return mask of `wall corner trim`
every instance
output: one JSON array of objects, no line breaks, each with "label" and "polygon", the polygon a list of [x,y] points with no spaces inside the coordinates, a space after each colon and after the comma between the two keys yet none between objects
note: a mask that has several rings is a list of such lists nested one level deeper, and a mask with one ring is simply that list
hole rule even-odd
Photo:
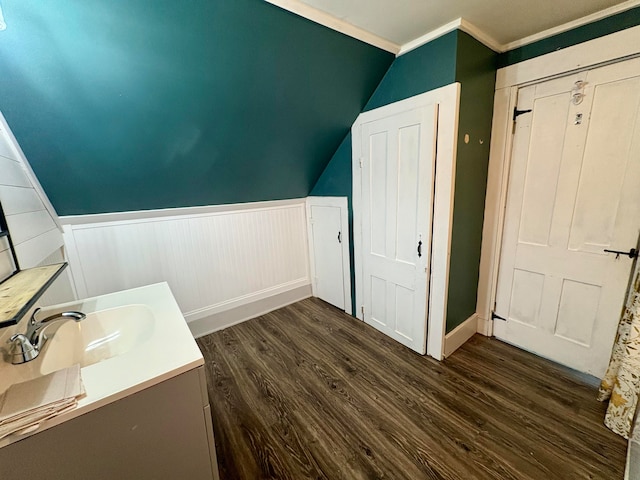
[{"label": "wall corner trim", "polygon": [[477,333],[478,327],[478,317],[477,313],[473,313],[469,318],[445,336],[444,349],[444,358],[448,357],[453,353]]},{"label": "wall corner trim", "polygon": [[504,51],[504,47],[496,40],[476,26],[463,18],[458,18],[411,41],[406,43],[401,46],[397,56],[403,55],[454,30],[458,29],[470,35],[483,44],[494,51],[500,53]]},{"label": "wall corner trim", "polygon": [[505,51],[506,47],[502,45],[496,40],[488,34],[470,22],[462,18],[461,23],[459,29],[475,38],[477,40],[494,51],[500,53]]}]

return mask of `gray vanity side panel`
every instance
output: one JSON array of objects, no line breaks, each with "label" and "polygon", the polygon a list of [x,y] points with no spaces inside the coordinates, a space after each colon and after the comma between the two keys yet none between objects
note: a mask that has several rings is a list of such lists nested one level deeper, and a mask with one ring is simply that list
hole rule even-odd
[{"label": "gray vanity side panel", "polygon": [[211,414],[211,409],[209,404],[204,407],[205,422],[208,436],[210,455],[211,465],[213,473],[213,480],[220,480],[217,460],[217,456],[214,438],[214,433]]},{"label": "gray vanity side panel", "polygon": [[167,479],[210,480],[217,477],[217,472],[213,473],[209,446],[210,436],[207,431],[208,423],[204,417],[199,372],[195,369],[108,405],[0,449],[0,478],[41,478],[51,480],[112,480],[116,479],[155,480]]}]

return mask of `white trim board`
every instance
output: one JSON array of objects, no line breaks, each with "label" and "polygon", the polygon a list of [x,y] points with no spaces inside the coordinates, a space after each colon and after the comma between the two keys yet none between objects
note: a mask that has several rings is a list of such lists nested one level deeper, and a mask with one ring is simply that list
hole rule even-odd
[{"label": "white trim board", "polygon": [[475,313],[445,336],[444,349],[444,358],[448,357],[477,333],[478,325],[478,317]]},{"label": "white trim board", "polygon": [[265,0],[265,1],[297,15],[334,30],[394,54],[398,53],[400,49],[400,45],[383,38],[349,23],[330,14],[296,0]]},{"label": "white trim board", "polygon": [[254,211],[301,204],[305,203],[305,198],[298,198],[282,200],[250,202],[244,203],[200,206],[133,211],[80,215],[60,216],[60,221],[62,225],[79,225],[138,220],[163,218],[172,219],[185,216],[193,216],[250,210]]},{"label": "white trim board", "polygon": [[500,255],[504,217],[504,208],[506,204],[507,188],[509,169],[504,163],[511,150],[513,136],[509,134],[512,123],[512,113],[517,101],[517,87],[499,89],[495,94],[488,172],[479,274],[476,312],[478,316],[478,333],[488,336],[493,336],[493,323],[491,316],[496,296],[498,265],[498,260]]},{"label": "white trim board", "polygon": [[512,65],[497,70],[495,90],[503,88],[537,82],[546,79],[590,68],[624,58],[640,55],[640,25],[639,25],[560,50]]},{"label": "white trim board", "polygon": [[[427,324],[427,354],[439,360],[443,359],[448,291],[451,239],[457,146],[458,117],[460,93],[460,83],[455,83],[363,113],[357,119],[352,128],[353,138],[359,138],[359,131],[365,123],[426,105],[438,103],[439,107],[433,217]],[[363,316],[358,306],[363,304],[362,279],[362,225],[356,220],[361,212],[361,195],[359,158],[361,158],[361,146],[355,139],[352,146],[354,233],[354,255],[356,286],[356,316],[363,321]]]},{"label": "white trim board", "polygon": [[311,287],[307,282],[306,284],[285,289],[277,293],[258,299],[252,298],[231,308],[213,313],[203,317],[194,318],[188,313],[184,315],[192,334],[196,338],[224,329],[243,322],[305,299],[311,297]]},{"label": "white trim board", "polygon": [[323,206],[340,208],[341,215],[342,255],[342,261],[344,284],[344,312],[350,315],[352,314],[351,281],[350,256],[349,247],[350,241],[348,217],[348,201],[347,197],[329,197],[311,196],[306,198],[307,228],[307,235],[309,246],[309,265],[312,284],[313,295],[316,296],[317,287],[316,282],[314,255],[314,244],[311,223],[311,206]]}]

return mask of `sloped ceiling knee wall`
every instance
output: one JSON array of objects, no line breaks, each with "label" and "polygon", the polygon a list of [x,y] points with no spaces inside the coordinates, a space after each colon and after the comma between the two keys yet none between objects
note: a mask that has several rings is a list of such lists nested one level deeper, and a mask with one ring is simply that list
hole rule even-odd
[{"label": "sloped ceiling knee wall", "polygon": [[96,213],[281,199],[306,196],[392,62],[393,55],[302,18],[260,0],[70,0],[50,3],[39,0],[2,0],[7,29],[0,33],[0,107],[54,206],[60,215]]}]

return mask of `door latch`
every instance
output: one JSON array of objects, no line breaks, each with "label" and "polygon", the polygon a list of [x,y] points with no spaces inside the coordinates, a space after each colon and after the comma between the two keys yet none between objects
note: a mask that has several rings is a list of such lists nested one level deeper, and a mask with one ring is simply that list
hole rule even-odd
[{"label": "door latch", "polygon": [[634,248],[631,248],[628,252],[626,251],[620,251],[614,250],[604,249],[604,252],[609,253],[615,253],[616,255],[616,259],[618,259],[621,255],[625,255],[632,259],[637,258],[639,254],[639,251]]}]

